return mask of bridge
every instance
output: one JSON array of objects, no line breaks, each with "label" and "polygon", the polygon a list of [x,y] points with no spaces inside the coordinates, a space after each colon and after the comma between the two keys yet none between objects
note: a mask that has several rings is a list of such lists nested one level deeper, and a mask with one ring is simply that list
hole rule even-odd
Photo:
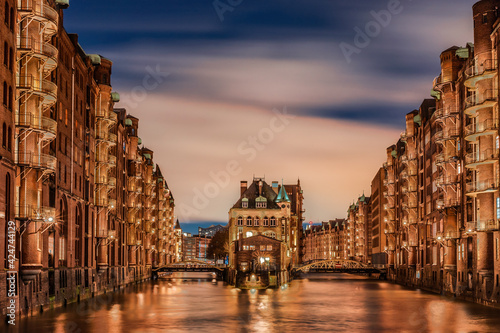
[{"label": "bridge", "polygon": [[203,261],[197,260],[187,260],[181,262],[173,263],[159,267],[153,269],[153,273],[166,272],[214,272],[220,275],[224,270],[226,266],[216,266]]},{"label": "bridge", "polygon": [[292,269],[296,273],[343,273],[366,274],[379,273],[385,276],[385,272],[378,269],[370,265],[360,262],[352,260],[330,259],[332,260],[320,260]]}]

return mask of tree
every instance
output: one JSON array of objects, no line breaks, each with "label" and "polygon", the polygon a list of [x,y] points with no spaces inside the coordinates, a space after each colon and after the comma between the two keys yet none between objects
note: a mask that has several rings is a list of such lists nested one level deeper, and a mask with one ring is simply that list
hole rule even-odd
[{"label": "tree", "polygon": [[229,253],[229,228],[225,228],[218,231],[213,237],[208,246],[207,251],[207,258],[221,259],[225,258]]}]

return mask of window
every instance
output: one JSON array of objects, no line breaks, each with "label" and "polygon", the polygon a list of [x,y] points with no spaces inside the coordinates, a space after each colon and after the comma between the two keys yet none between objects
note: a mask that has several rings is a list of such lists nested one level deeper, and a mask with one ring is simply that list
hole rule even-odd
[{"label": "window", "polygon": [[500,218],[500,197],[497,197],[496,202],[496,209],[497,219]]},{"label": "window", "polygon": [[11,112],[13,108],[13,90],[11,86],[9,86],[8,91],[8,108]]},{"label": "window", "polygon": [[263,221],[264,221],[264,226],[269,226],[269,221],[268,217],[265,217]]},{"label": "window", "polygon": [[8,56],[9,48],[7,42],[4,42],[4,65],[7,67],[9,63],[9,58],[8,60],[9,54]]},{"label": "window", "polygon": [[247,238],[254,236],[252,235],[254,234],[250,231],[248,231],[248,233],[247,231],[245,235],[246,237]]},{"label": "window", "polygon": [[271,227],[275,227],[276,225],[276,221],[275,217],[271,217],[270,223],[271,221]]},{"label": "window", "polygon": [[273,248],[272,245],[267,245],[267,251],[272,251]]},{"label": "window", "polygon": [[238,226],[242,226],[243,224],[243,218],[242,217],[238,217],[237,224]]},{"label": "window", "polygon": [[266,250],[266,246],[264,245],[260,245],[260,251],[265,251]]},{"label": "window", "polygon": [[10,151],[11,151],[12,143],[12,129],[9,125],[8,131],[7,146],[7,150]]},{"label": "window", "polygon": [[252,219],[251,217],[247,217],[246,222],[246,226],[252,226]]},{"label": "window", "polygon": [[6,106],[8,106],[8,93],[7,84],[5,81],[3,84],[3,104]]},{"label": "window", "polygon": [[10,19],[9,15],[10,11],[9,5],[7,1],[5,1],[5,21],[4,21],[6,25],[9,25],[10,21]]},{"label": "window", "polygon": [[484,24],[488,23],[487,14],[485,14],[487,13],[483,14],[482,21],[483,25]]},{"label": "window", "polygon": [[13,50],[11,47],[9,50],[9,70],[11,70],[12,71],[14,67],[14,55]]},{"label": "window", "polygon": [[242,201],[242,208],[248,208],[248,200],[247,198],[243,198]]},{"label": "window", "polygon": [[259,218],[256,217],[254,220],[254,226],[259,226],[260,224]]},{"label": "window", "polygon": [[5,148],[6,148],[7,142],[7,127],[5,121],[2,126],[2,147]]}]

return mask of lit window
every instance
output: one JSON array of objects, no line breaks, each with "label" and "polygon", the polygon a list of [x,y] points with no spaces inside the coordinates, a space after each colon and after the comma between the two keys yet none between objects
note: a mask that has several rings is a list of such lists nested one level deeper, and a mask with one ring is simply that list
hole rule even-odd
[{"label": "lit window", "polygon": [[272,251],[272,245],[267,245],[267,251]]},{"label": "lit window", "polygon": [[249,232],[246,232],[246,237],[248,238],[253,236],[253,233],[251,231],[247,231]]}]

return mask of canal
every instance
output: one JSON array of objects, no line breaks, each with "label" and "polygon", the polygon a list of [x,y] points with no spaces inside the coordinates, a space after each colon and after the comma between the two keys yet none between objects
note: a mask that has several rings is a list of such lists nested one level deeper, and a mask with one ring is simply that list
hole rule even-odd
[{"label": "canal", "polygon": [[307,332],[315,331],[322,332],[342,331],[347,332],[500,332],[500,311],[474,304],[454,300],[421,291],[415,291],[385,282],[354,277],[347,275],[320,275],[292,282],[288,287],[277,290],[242,291],[226,286],[221,282],[213,282],[208,275],[188,276],[176,272],[175,279],[153,281],[131,287],[121,292],[109,293],[78,304],[71,304],[64,308],[48,311],[39,316],[27,319],[18,319],[16,329],[0,330],[16,332],[132,332]]}]

